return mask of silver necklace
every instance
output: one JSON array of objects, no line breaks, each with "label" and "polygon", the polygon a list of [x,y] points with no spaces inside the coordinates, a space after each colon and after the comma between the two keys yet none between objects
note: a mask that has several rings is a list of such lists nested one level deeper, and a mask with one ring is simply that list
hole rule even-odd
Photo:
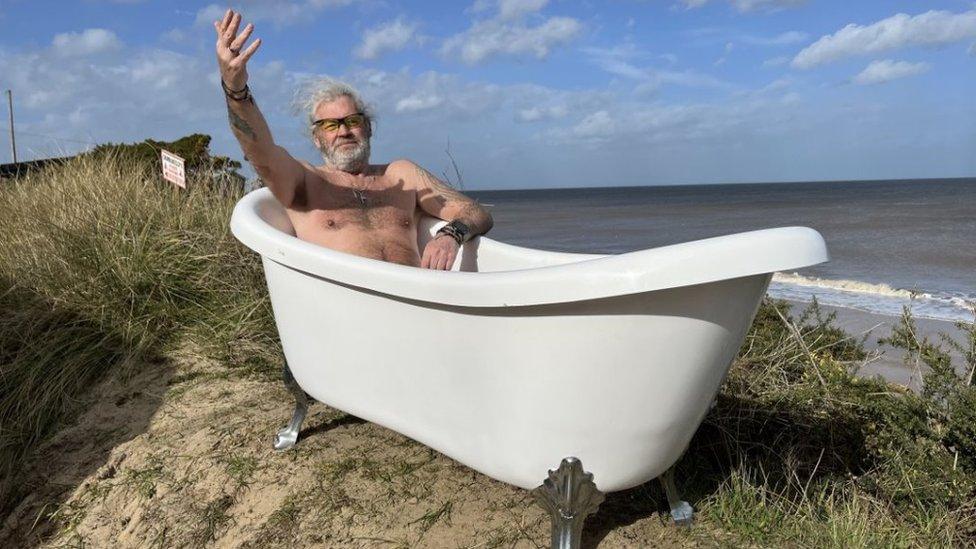
[{"label": "silver necklace", "polygon": [[361,189],[352,188],[352,192],[354,196],[359,202],[359,203],[362,208],[366,208],[368,205],[368,198],[367,189],[370,182],[375,176],[366,176],[366,186]]},{"label": "silver necklace", "polygon": [[368,207],[368,199],[365,188],[364,190],[353,189],[352,191],[355,198],[360,202],[360,206],[364,208]]}]

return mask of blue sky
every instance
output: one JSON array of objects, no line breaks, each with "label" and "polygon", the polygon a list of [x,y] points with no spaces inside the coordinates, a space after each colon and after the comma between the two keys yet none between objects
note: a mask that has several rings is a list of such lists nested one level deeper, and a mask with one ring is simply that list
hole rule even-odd
[{"label": "blue sky", "polygon": [[[298,158],[320,161],[289,105],[295,88],[310,76],[329,75],[357,85],[377,113],[373,161],[408,157],[438,173],[451,172],[447,144],[462,170],[466,189],[483,189],[976,176],[976,3],[971,0],[914,1],[880,0],[620,0],[581,2],[550,0],[476,0],[472,2],[398,2],[383,0],[256,0],[230,4],[252,22],[264,44],[250,63],[250,85],[277,141]],[[174,139],[196,131],[213,135],[213,152],[243,158],[228,126],[217,74],[212,23],[229,5],[201,2],[0,0],[0,90],[13,89],[19,160],[83,151],[91,143]],[[0,138],[0,163],[12,160],[6,130]]]}]

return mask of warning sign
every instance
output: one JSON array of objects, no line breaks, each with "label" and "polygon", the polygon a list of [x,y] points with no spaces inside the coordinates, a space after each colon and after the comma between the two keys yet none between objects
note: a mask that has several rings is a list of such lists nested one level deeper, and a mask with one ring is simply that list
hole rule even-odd
[{"label": "warning sign", "polygon": [[161,150],[161,157],[163,177],[167,180],[182,188],[186,188],[185,180],[184,159],[176,155],[165,150]]}]

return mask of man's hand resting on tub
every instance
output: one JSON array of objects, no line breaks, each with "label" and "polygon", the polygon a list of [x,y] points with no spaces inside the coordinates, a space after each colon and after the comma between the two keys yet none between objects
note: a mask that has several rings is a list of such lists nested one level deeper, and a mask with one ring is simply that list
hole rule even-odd
[{"label": "man's hand resting on tub", "polygon": [[437,237],[429,241],[424,249],[421,265],[422,268],[428,268],[438,270],[450,270],[453,265],[459,249],[461,245],[453,238],[446,234],[439,234]]}]

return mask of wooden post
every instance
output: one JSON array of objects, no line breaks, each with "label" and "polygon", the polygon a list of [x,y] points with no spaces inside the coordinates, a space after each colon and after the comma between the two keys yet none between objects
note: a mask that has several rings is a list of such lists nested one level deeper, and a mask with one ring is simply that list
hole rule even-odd
[{"label": "wooden post", "polygon": [[12,103],[12,91],[8,89],[7,92],[8,98],[9,120],[9,130],[11,142],[13,162],[15,165],[17,162],[17,158],[14,128],[13,108]]}]

